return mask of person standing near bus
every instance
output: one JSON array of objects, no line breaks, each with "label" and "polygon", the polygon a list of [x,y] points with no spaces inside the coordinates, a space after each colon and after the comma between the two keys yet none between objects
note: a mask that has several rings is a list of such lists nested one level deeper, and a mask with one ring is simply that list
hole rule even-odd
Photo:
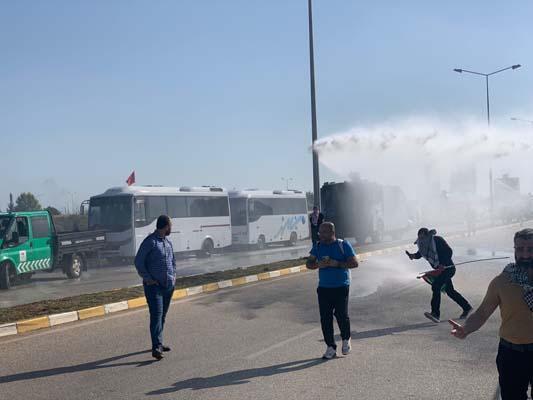
[{"label": "person standing near bus", "polygon": [[176,262],[172,244],[167,238],[171,233],[171,219],[164,214],[157,218],[156,230],[145,238],[140,247],[135,258],[135,266],[143,281],[143,285],[150,315],[150,330],[152,345],[152,356],[158,360],[163,359],[163,352],[169,352],[170,348],[164,345],[162,336],[166,315],[168,311],[174,290],[176,279]]},{"label": "person standing near bus", "polygon": [[324,217],[317,206],[313,206],[313,212],[309,215],[311,233],[311,237],[313,245],[317,243],[319,240],[319,229],[324,220]]}]

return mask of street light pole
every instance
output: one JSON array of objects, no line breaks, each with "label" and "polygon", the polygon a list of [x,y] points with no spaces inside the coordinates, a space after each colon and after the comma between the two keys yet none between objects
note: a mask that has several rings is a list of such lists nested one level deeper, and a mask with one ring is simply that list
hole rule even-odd
[{"label": "street light pole", "polygon": [[[458,68],[454,69],[455,72],[462,73],[464,72],[476,75],[484,76],[486,83],[486,92],[487,114],[487,124],[490,129],[490,112],[489,89],[489,77],[496,74],[510,69],[514,70],[520,68],[521,66],[520,64],[516,64],[490,73],[481,73],[479,72],[466,70]],[[493,222],[494,201],[493,184],[493,176],[492,167],[489,170],[489,179],[490,201],[490,206],[491,222]]]},{"label": "street light pole", "polygon": [[486,78],[486,93],[487,111],[487,123],[490,128],[490,111],[489,92],[489,82],[488,75],[484,78]]},{"label": "street light pole", "polygon": [[458,68],[454,69],[455,72],[462,73],[467,73],[482,76],[484,76],[486,81],[486,93],[487,113],[487,123],[490,128],[490,113],[489,90],[489,77],[496,74],[510,69],[514,70],[520,68],[521,66],[520,64],[516,64],[490,73],[484,73],[473,71]]},{"label": "street light pole", "polygon": [[310,79],[311,101],[312,137],[312,146],[313,168],[313,182],[314,206],[320,207],[320,187],[319,168],[318,155],[314,147],[315,143],[317,140],[317,129],[316,106],[315,83],[314,60],[313,28],[312,17],[312,0],[308,0],[309,38],[310,68]]}]

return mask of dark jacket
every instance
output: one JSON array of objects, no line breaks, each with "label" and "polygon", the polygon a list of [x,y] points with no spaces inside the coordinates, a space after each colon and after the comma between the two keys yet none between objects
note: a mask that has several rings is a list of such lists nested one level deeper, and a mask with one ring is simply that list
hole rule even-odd
[{"label": "dark jacket", "polygon": [[317,228],[323,223],[324,219],[324,217],[322,213],[319,213],[317,224],[318,225],[313,225],[312,220],[312,212],[309,216],[309,220],[311,228]]},{"label": "dark jacket", "polygon": [[[449,266],[454,264],[452,259],[453,251],[446,241],[442,237],[438,236],[434,236],[437,254],[438,254],[439,262],[442,266]],[[418,259],[422,258],[421,254],[417,251],[413,256],[414,259]]]}]

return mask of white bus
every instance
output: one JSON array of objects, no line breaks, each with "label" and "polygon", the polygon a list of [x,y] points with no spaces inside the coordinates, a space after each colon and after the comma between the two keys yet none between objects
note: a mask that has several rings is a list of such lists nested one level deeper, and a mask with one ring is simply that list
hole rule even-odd
[{"label": "white bus", "polygon": [[298,191],[271,191],[246,190],[242,191],[229,191],[232,229],[232,241],[234,245],[254,245],[261,249],[270,243],[284,242],[292,246],[299,240],[309,238],[309,227],[307,209],[307,202],[305,193]]},{"label": "white bus", "polygon": [[106,229],[106,249],[100,254],[106,258],[127,258],[134,257],[140,245],[146,236],[155,230],[157,217],[163,214],[168,215],[172,221],[172,233],[170,238],[176,253],[185,252],[195,252],[200,256],[210,256],[214,250],[226,247],[231,245],[231,231],[228,194],[225,189],[212,187],[181,187],[129,186],[131,187],[112,188],[100,195],[92,197],[89,202],[88,224],[90,229]]}]

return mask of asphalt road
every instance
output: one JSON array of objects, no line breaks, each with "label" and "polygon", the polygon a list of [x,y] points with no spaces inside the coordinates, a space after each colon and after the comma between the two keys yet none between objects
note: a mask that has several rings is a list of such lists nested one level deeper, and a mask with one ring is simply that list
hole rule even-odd
[{"label": "asphalt road", "polygon": [[[430,292],[428,285],[415,279],[416,273],[428,269],[424,261],[409,261],[403,252],[368,258],[353,274],[350,304],[353,338],[353,354],[326,362],[319,359],[325,349],[321,335],[316,297],[316,272],[310,272],[199,296],[173,303],[167,319],[164,341],[174,349],[162,362],[153,362],[149,352],[148,313],[143,309],[0,341],[0,394],[6,399],[273,399],[494,399],[498,397],[495,361],[498,338],[499,314],[495,314],[482,329],[464,341],[450,337],[448,323],[432,324],[421,315],[429,308]],[[511,256],[513,228],[505,228],[479,234],[472,238],[450,240],[457,262],[492,256]],[[453,283],[474,306],[479,305],[489,281],[503,269],[505,260],[460,266]],[[442,303],[442,318],[458,317],[460,309],[445,296]]]},{"label": "asphalt road", "polygon": [[[128,265],[93,267],[84,272],[81,278],[72,280],[68,279],[61,271],[47,272],[40,272],[33,275],[30,281],[18,283],[7,291],[0,291],[0,309],[17,305],[36,302],[44,300],[61,298],[83,294],[134,286],[140,284],[140,279],[133,265]],[[177,272],[179,276],[188,276],[240,267],[243,268],[255,265],[292,259],[307,256],[310,249],[310,241],[303,241],[292,247],[281,245],[274,245],[264,250],[226,251],[222,254],[215,254],[210,259],[191,257],[177,259]],[[374,244],[367,244],[358,247],[361,251],[377,249],[405,242],[400,240]],[[410,241],[416,236],[415,231],[405,233],[404,238]],[[462,226],[448,228],[448,232],[460,230]]]}]

